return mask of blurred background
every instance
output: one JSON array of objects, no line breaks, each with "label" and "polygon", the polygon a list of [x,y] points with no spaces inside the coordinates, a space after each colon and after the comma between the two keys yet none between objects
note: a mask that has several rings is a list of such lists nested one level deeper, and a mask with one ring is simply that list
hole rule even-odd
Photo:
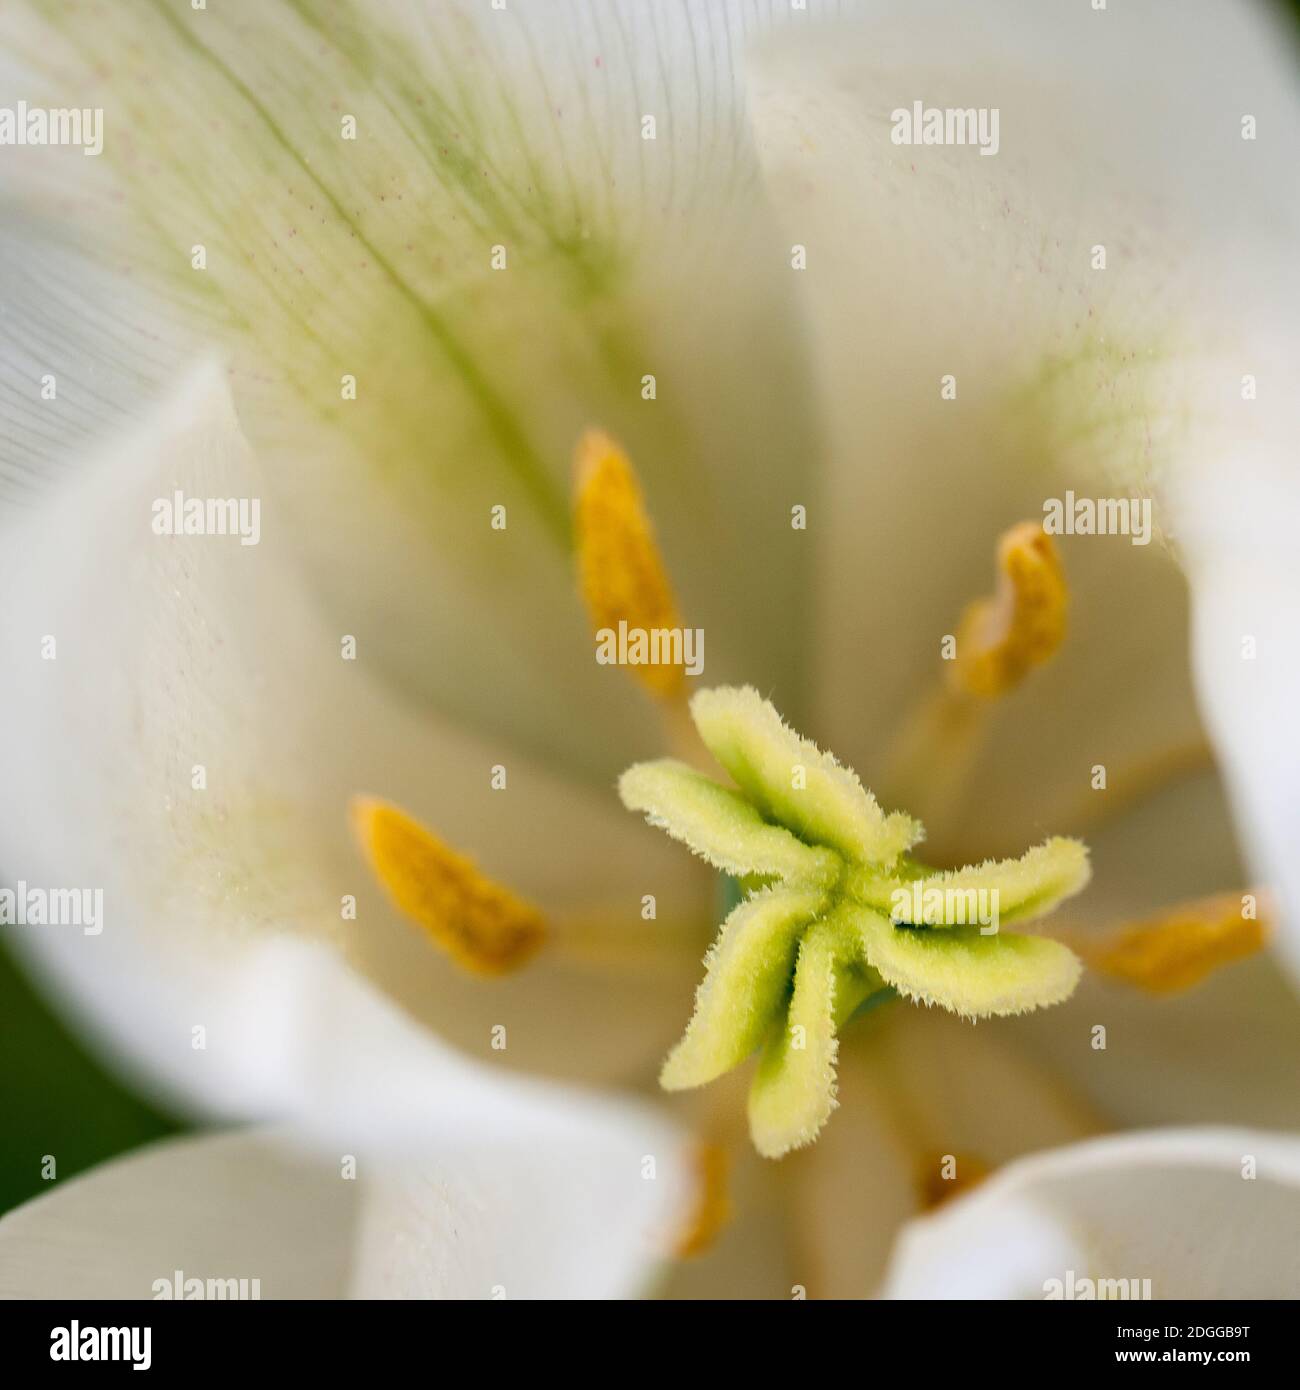
[{"label": "blurred background", "polygon": [[[0,934],[0,1213],[50,1188],[41,1175],[42,1155],[55,1155],[59,1180],[160,1137],[197,1127],[186,1119],[159,1109],[124,1087],[98,1060],[64,1019],[51,1007]],[[1300,0],[1278,0],[1294,21],[1294,32],[1300,41]]]}]

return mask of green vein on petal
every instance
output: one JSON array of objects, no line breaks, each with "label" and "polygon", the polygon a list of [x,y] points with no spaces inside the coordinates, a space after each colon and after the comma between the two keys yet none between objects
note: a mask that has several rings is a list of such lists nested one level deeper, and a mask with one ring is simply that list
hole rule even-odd
[{"label": "green vein on petal", "polygon": [[568,541],[568,510],[565,498],[548,475],[519,419],[512,413],[484,371],[428,297],[417,292],[359,221],[348,213],[339,196],[283,130],[268,107],[237,73],[216,53],[204,45],[163,0],[153,0],[157,9],[189,52],[212,66],[256,115],[274,143],[312,185],[386,277],[394,292],[409,306],[442,352],[483,414],[486,424],[553,535],[563,546]]},{"label": "green vein on petal", "polygon": [[[810,591],[809,550],[794,532],[775,536],[772,564],[750,565],[754,535],[812,485],[820,449],[796,283],[770,261],[778,229],[757,177],[757,157],[739,108],[740,69],[723,60],[704,79],[718,90],[691,91],[693,44],[711,54],[712,29],[688,6],[649,13],[631,0],[493,10],[472,0],[409,6],[338,0],[325,9],[295,0],[195,12],[160,1],[121,8],[110,33],[88,30],[77,12],[55,3],[32,5],[22,55],[52,105],[72,105],[89,82],[105,112],[105,154],[68,194],[80,220],[127,275],[156,280],[177,305],[198,300],[203,338],[227,354],[239,417],[311,580],[344,632],[365,625],[368,662],[436,710],[600,785],[621,767],[630,706],[600,692],[587,632],[573,618],[567,498],[574,441],[593,424],[623,439],[633,454],[681,593],[731,614],[747,654],[795,697],[807,669],[799,618]],[[753,13],[736,0],[736,43],[782,16]],[[641,141],[639,90],[662,116],[658,143]],[[683,333],[703,296],[716,308],[706,332]],[[629,42],[608,46],[616,6]],[[488,525],[495,508],[509,513],[505,535]],[[356,118],[356,140],[341,138],[343,116]],[[654,401],[642,397],[644,375],[659,381]],[[195,243],[205,246],[206,267],[190,265]],[[493,268],[498,243],[509,266]]]}]

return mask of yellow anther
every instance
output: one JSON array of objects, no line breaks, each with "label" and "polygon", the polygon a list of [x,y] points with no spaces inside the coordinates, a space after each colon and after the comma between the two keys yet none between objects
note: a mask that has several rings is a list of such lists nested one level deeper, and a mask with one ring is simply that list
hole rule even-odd
[{"label": "yellow anther", "polygon": [[1230,892],[1178,905],[1154,917],[1124,927],[1098,943],[1075,942],[1088,965],[1103,974],[1153,994],[1173,994],[1192,987],[1222,966],[1258,951],[1266,939],[1269,913],[1266,900],[1254,894]]},{"label": "yellow anther", "polygon": [[674,1252],[678,1258],[687,1258],[701,1254],[711,1247],[721,1231],[730,1222],[733,1212],[729,1191],[730,1158],[727,1149],[718,1143],[700,1142],[694,1148],[692,1157],[696,1189],[696,1199],[686,1226],[675,1243]]},{"label": "yellow anther", "polygon": [[359,795],[350,806],[352,825],[367,861],[395,907],[420,926],[457,964],[477,975],[502,975],[519,967],[537,951],[546,936],[546,922],[537,910],[482,874],[469,859],[456,853],[397,806]]},{"label": "yellow anther", "polygon": [[1032,669],[1052,656],[1065,636],[1068,589],[1055,545],[1037,522],[1018,523],[1002,535],[998,548],[999,585],[995,596],[971,603],[962,618],[957,635],[955,660],[949,668],[950,678],[961,691],[990,699],[1012,691]]},{"label": "yellow anther", "polygon": [[[581,437],[575,455],[574,512],[579,581],[594,633],[618,635],[621,622],[627,632],[651,634],[681,633],[681,622],[666,569],[632,464],[620,446],[601,431],[590,430]],[[627,669],[652,694],[661,698],[679,694],[684,684],[683,665],[661,663],[629,664]]]}]

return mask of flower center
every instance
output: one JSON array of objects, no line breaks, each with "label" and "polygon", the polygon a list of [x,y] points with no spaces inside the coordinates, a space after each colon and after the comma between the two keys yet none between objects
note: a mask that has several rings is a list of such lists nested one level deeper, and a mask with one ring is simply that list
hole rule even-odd
[{"label": "flower center", "polygon": [[[621,800],[720,871],[735,894],[705,966],[693,1016],[662,1070],[661,1085],[672,1090],[702,1086],[758,1055],[748,1105],[751,1136],[759,1151],[774,1158],[813,1141],[834,1108],[838,1031],[873,1004],[898,996],[974,1019],[1052,1006],[1070,996],[1082,972],[1079,957],[1059,940],[1005,929],[1042,917],[1086,885],[1090,872],[1087,850],[1078,840],[1056,836],[1018,857],[940,871],[915,855],[925,834],[918,816],[884,809],[850,769],[787,726],[773,706],[750,687],[699,690],[688,702],[685,663],[669,641],[647,640],[646,650],[670,655],[626,667],[662,713],[668,745],[679,756],[630,766],[619,781]],[[1068,591],[1055,546],[1038,525],[1024,522],[1005,532],[998,546],[999,589],[970,606],[961,620],[947,680],[903,732],[888,783],[917,811],[951,795],[971,768],[988,708],[1054,654],[1064,636]],[[501,975],[529,961],[549,937],[543,916],[393,805],[357,797],[352,820],[364,854],[396,907],[469,972]],[[578,581],[594,631],[640,632],[653,639],[681,632],[680,610],[628,455],[603,433],[588,431],[575,453],[575,531]],[[1257,948],[1264,927],[1230,895],[1137,924],[1110,941],[1078,943],[1078,952],[1100,971],[1153,992],[1185,988],[1220,964]],[[701,1217],[701,1230],[715,1223],[720,1207],[712,1202]],[[717,780],[706,749],[729,781]]]},{"label": "flower center", "polygon": [[900,812],[886,813],[851,771],[784,724],[776,710],[752,688],[699,691],[689,707],[701,739],[736,786],[728,788],[675,759],[635,765],[619,779],[622,801],[746,887],[746,895],[728,916],[710,954],[687,1032],[664,1066],[660,1083],[672,1090],[704,1085],[760,1053],[749,1101],[751,1134],[759,1151],[774,1158],[813,1140],[833,1110],[838,1030],[864,1002],[884,989],[973,1018],[1017,1013],[1062,1002],[1073,991],[1082,969],[1076,956],[1058,941],[1001,929],[1045,914],[1085,885],[1090,874],[1086,849],[1077,841],[1057,837],[1016,859],[939,872],[928,868],[910,853],[924,833],[918,822]]}]

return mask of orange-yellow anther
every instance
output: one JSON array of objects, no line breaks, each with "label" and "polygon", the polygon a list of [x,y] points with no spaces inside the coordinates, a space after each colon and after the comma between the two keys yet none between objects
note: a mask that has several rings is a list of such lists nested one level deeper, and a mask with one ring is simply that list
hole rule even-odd
[{"label": "orange-yellow anther", "polygon": [[546,922],[537,910],[482,874],[471,860],[455,852],[398,807],[375,799],[357,796],[350,805],[352,825],[367,861],[395,907],[418,925],[457,963],[472,973],[491,976],[505,974],[519,967],[537,951],[546,936]]},{"label": "orange-yellow anther", "polygon": [[693,1148],[692,1159],[696,1185],[695,1200],[686,1227],[677,1239],[674,1252],[678,1258],[688,1258],[702,1253],[711,1247],[720,1232],[730,1221],[733,1211],[729,1193],[730,1158],[727,1150],[720,1143],[700,1142]]},{"label": "orange-yellow anther", "polygon": [[[591,429],[580,440],[575,454],[574,513],[579,582],[594,633],[618,632],[620,623],[647,632],[681,628],[681,621],[663,559],[657,544],[640,485],[627,455],[608,435]],[[626,668],[653,696],[676,696],[684,686],[684,668],[678,664],[635,664]]]},{"label": "orange-yellow anther", "polygon": [[1221,966],[1255,953],[1265,943],[1268,927],[1268,908],[1266,900],[1254,894],[1230,892],[1178,905],[1154,917],[1128,925],[1093,944],[1076,942],[1087,964],[1101,973],[1152,994],[1174,994],[1196,985]]},{"label": "orange-yellow anther", "polygon": [[973,602],[964,613],[957,633],[956,656],[949,669],[950,678],[960,690],[985,698],[995,698],[1015,688],[1029,672],[1052,656],[1065,636],[1068,588],[1055,544],[1037,522],[1018,523],[1002,535],[998,548],[999,585],[995,596]]}]

